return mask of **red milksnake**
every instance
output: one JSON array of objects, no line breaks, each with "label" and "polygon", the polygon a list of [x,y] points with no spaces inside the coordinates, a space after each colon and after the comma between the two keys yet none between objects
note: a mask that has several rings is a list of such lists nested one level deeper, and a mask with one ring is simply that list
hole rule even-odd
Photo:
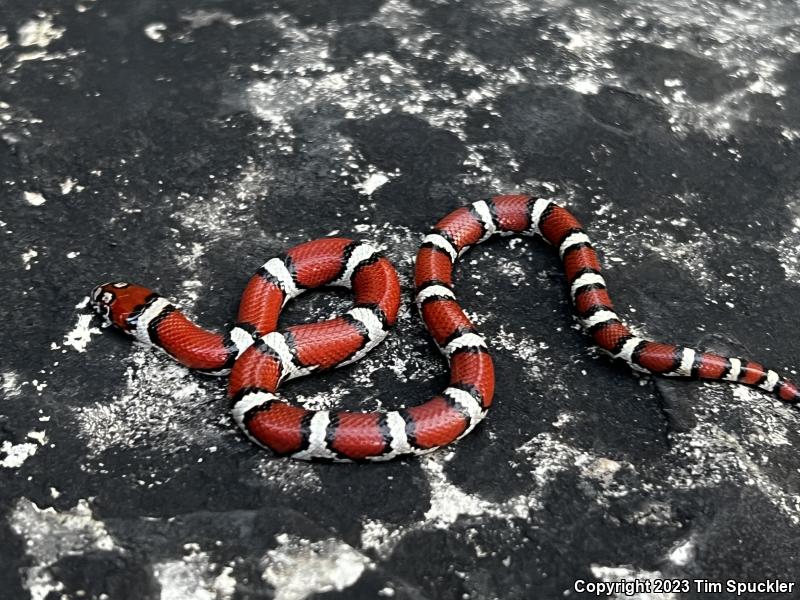
[{"label": "red milksnake", "polygon": [[[797,385],[757,363],[644,339],[633,334],[614,311],[596,253],[577,219],[566,209],[549,200],[509,194],[459,208],[440,220],[418,250],[415,269],[416,301],[428,330],[450,364],[450,383],[442,393],[417,406],[390,412],[312,411],[280,401],[274,393],[282,382],[316,371],[323,371],[355,362],[382,341],[397,318],[401,291],[393,265],[370,245],[342,238],[325,238],[298,245],[279,258],[268,260],[249,281],[241,300],[236,326],[227,334],[212,333],[194,324],[168,301],[144,287],[120,282],[95,287],[91,296],[94,309],[108,321],[140,341],[162,349],[185,366],[211,374],[230,374],[229,391],[234,419],[251,440],[277,454],[302,459],[381,461],[403,455],[426,453],[466,435],[486,415],[494,394],[494,370],[487,346],[455,299],[452,282],[453,263],[469,248],[496,234],[539,235],[559,250],[576,313],[583,328],[604,351],[639,371],[663,375],[726,381],[758,387],[794,404],[800,399]],[[352,287],[355,305],[343,315],[328,321],[299,325],[275,332],[282,305],[306,290],[326,285]]]}]

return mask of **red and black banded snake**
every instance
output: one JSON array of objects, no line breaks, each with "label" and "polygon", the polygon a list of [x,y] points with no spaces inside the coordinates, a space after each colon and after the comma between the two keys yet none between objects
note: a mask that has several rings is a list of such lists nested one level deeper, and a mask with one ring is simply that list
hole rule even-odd
[{"label": "red and black banded snake", "polygon": [[[341,461],[381,461],[408,454],[424,454],[466,435],[483,419],[492,402],[495,384],[493,363],[486,344],[455,299],[452,280],[453,264],[466,250],[496,234],[538,235],[559,250],[577,319],[595,343],[614,358],[623,360],[634,370],[655,374],[738,383],[761,388],[792,404],[800,401],[800,391],[794,383],[756,362],[644,339],[632,333],[614,310],[601,270],[599,259],[580,223],[567,209],[550,200],[510,194],[458,208],[439,221],[418,250],[415,270],[416,302],[426,326],[451,367],[448,387],[422,404],[388,412],[310,410],[281,401],[275,393],[282,382],[313,372],[331,369],[355,362],[380,343],[396,320],[400,303],[400,286],[395,268],[370,244],[342,238],[325,238],[303,243],[266,262],[250,280],[241,299],[236,326],[226,334],[213,333],[194,324],[170,302],[147,288],[123,282],[107,283],[92,290],[92,306],[107,321],[144,343],[161,349],[187,367],[211,374],[230,374],[229,389],[233,418],[251,440],[277,454],[295,458]],[[281,309],[290,300],[306,290],[331,285],[353,288],[354,306],[334,319],[276,330]]]}]

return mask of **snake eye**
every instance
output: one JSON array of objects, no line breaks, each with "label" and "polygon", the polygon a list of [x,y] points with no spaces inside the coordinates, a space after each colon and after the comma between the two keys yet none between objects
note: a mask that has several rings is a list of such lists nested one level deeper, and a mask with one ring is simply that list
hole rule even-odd
[{"label": "snake eye", "polygon": [[91,293],[91,304],[95,313],[101,317],[106,324],[111,324],[111,306],[115,299],[115,296],[113,292],[107,290],[107,285],[95,287]]}]

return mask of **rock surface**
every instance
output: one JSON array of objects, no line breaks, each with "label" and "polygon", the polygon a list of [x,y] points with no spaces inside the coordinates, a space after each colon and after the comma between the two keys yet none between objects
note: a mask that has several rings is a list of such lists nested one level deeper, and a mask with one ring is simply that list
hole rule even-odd
[{"label": "rock surface", "polygon": [[[673,578],[792,580],[800,553],[799,413],[760,393],[733,386],[635,377],[594,350],[574,324],[557,259],[540,241],[494,240],[470,252],[458,270],[457,293],[494,349],[498,378],[497,402],[484,424],[457,445],[419,460],[364,466],[307,464],[272,458],[247,442],[227,417],[223,381],[201,378],[111,332],[100,332],[83,307],[90,288],[113,277],[142,282],[179,301],[203,324],[220,328],[231,320],[243,285],[262,261],[295,243],[334,232],[366,238],[386,248],[407,284],[420,235],[452,207],[496,193],[522,191],[560,198],[582,218],[602,253],[619,311],[644,335],[754,357],[791,376],[800,364],[800,199],[800,7],[790,0],[581,2],[382,0],[173,0],[33,0],[0,7],[0,231],[3,339],[0,396],[0,587],[2,598],[191,599],[209,600],[334,598],[467,599],[574,598],[573,581]],[[286,396],[308,406],[396,407],[417,402],[443,385],[446,368],[407,302],[395,335],[358,365],[286,386]],[[283,323],[323,318],[347,304],[346,294],[316,294],[287,310]],[[729,598],[692,591],[663,598]]]}]

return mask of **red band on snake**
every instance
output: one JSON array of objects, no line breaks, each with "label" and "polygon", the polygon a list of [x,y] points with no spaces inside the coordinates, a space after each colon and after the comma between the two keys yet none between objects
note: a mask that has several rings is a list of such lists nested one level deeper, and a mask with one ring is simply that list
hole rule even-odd
[{"label": "red band on snake", "polygon": [[[268,260],[249,281],[241,300],[236,326],[226,335],[210,332],[193,323],[166,299],[141,286],[119,282],[96,287],[91,296],[95,310],[118,328],[146,344],[156,346],[187,367],[212,374],[230,374],[229,389],[234,419],[251,440],[277,454],[295,458],[340,461],[381,461],[404,455],[426,453],[466,435],[482,420],[493,400],[494,368],[486,344],[455,299],[452,280],[454,263],[466,250],[496,234],[539,235],[556,248],[562,260],[576,316],[593,341],[614,358],[622,360],[637,371],[662,375],[733,382],[758,387],[791,404],[800,401],[800,391],[794,383],[756,362],[644,339],[631,332],[614,310],[595,250],[579,222],[568,210],[549,200],[516,195],[496,197],[454,210],[439,221],[418,250],[415,272],[416,300],[426,327],[450,364],[449,387],[426,402],[401,410],[382,412],[308,410],[279,400],[275,393],[285,380],[354,363],[382,341],[396,320],[400,302],[400,288],[394,266],[369,244],[341,238],[324,238],[296,246],[281,257]],[[332,320],[300,325],[276,332],[279,314],[286,302],[304,291],[326,285],[350,286],[355,295],[353,308]]]}]

